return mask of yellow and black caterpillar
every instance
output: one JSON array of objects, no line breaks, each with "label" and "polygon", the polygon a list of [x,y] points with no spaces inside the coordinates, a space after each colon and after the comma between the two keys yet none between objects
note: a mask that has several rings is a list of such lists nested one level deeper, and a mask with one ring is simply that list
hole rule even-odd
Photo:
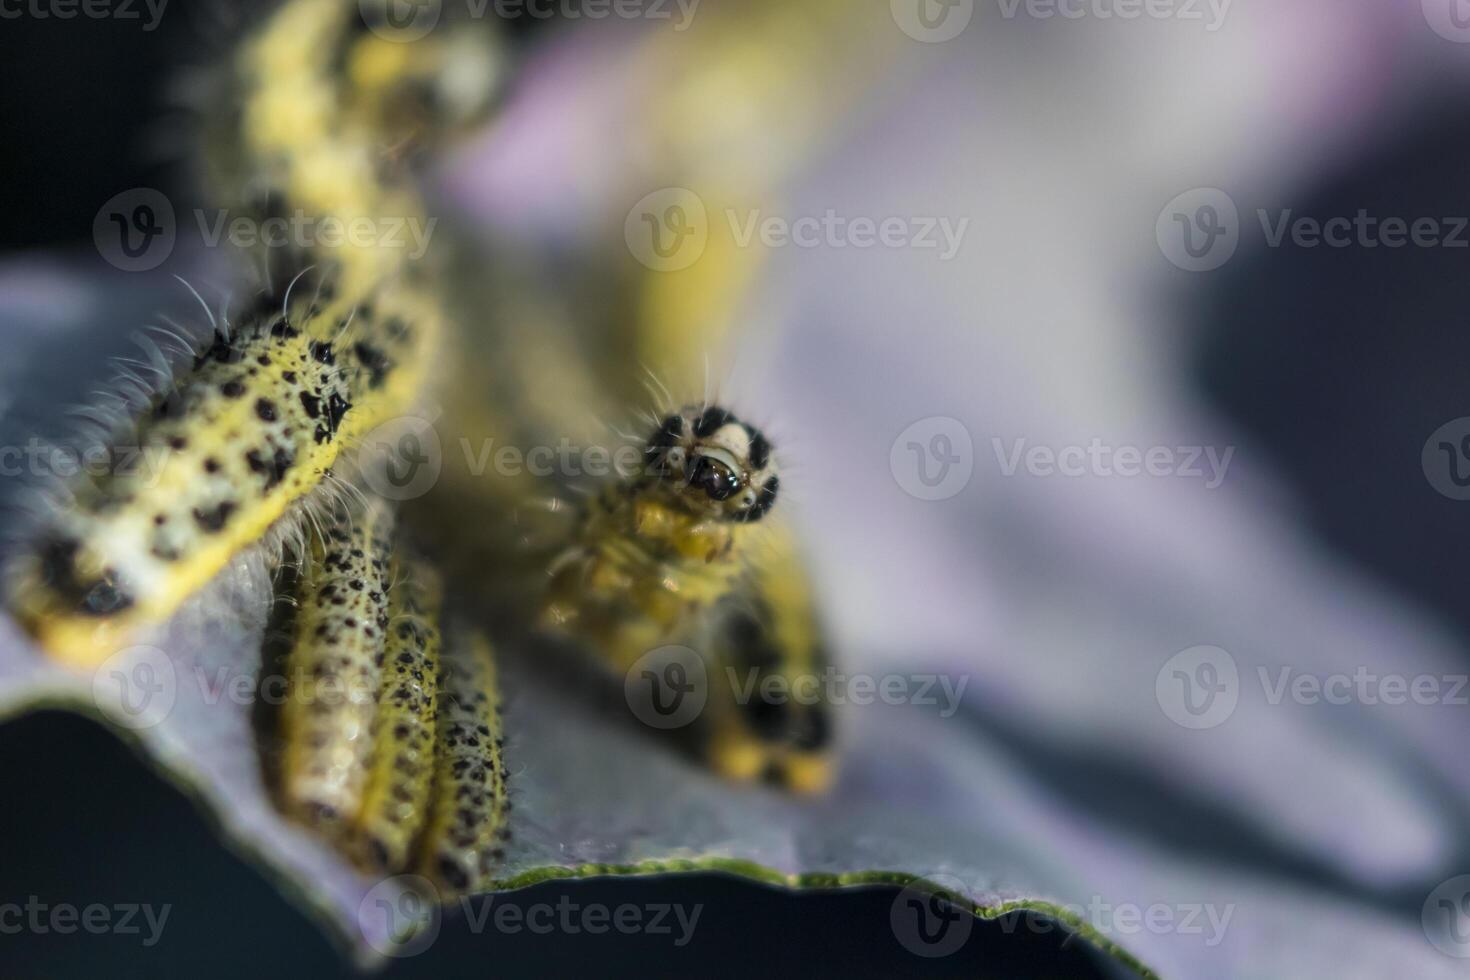
[{"label": "yellow and black caterpillar", "polygon": [[[508,477],[447,484],[434,505],[397,507],[372,492],[361,443],[381,423],[431,409],[441,391],[456,389],[447,423],[512,439],[531,431],[509,386],[483,385],[479,351],[496,350],[492,374],[538,372],[535,382],[571,400],[590,376],[600,392],[580,399],[597,410],[631,389],[632,363],[576,360],[511,320],[517,307],[467,311],[442,253],[417,261],[386,243],[314,244],[247,257],[261,286],[213,316],[213,335],[178,378],[118,435],[163,460],[156,474],[115,474],[76,483],[12,569],[9,606],[53,658],[92,667],[171,614],[247,547],[299,565],[287,668],[291,692],[281,713],[280,805],[369,872],[421,871],[448,894],[475,890],[492,877],[506,842],[509,801],[495,662],[480,626],[507,648],[537,636],[577,646],[591,663],[618,677],[650,649],[684,643],[708,663],[708,706],[691,729],[703,757],[722,774],[816,792],[831,780],[831,724],[825,706],[743,697],[744,680],[820,673],[826,657],[820,627],[792,533],[777,520],[782,488],[774,449],[762,431],[717,404],[664,405],[642,434],[640,463],[575,499],[543,481]],[[374,5],[343,0],[286,0],[222,67],[202,157],[212,194],[256,217],[295,213],[344,221],[427,220],[412,172],[419,157],[491,106],[500,48],[484,23],[448,21],[423,37],[401,38]],[[658,343],[681,366],[723,327],[720,316],[700,317],[681,335],[669,326],[664,312],[629,311],[639,348]],[[433,552],[442,574],[418,555]]]}]

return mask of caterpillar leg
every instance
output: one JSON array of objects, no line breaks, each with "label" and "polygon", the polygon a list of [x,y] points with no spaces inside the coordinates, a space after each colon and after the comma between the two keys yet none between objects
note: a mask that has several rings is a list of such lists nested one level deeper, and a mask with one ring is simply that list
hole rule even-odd
[{"label": "caterpillar leg", "polygon": [[833,723],[824,692],[828,659],[806,576],[789,533],[782,529],[768,541],[743,588],[729,596],[712,616],[704,632],[703,648],[714,672],[710,685],[703,749],[712,767],[730,777],[744,780],[759,779],[800,794],[825,791],[834,778]]},{"label": "caterpillar leg", "polygon": [[359,510],[340,509],[325,527],[298,579],[296,624],[285,666],[289,693],[281,717],[282,754],[279,793],[284,812],[316,830],[366,872],[387,875],[412,870],[434,881],[444,896],[476,890],[502,855],[508,804],[495,665],[487,642],[453,632],[446,650],[442,630],[443,589],[435,571],[394,544],[391,514],[378,502]]}]

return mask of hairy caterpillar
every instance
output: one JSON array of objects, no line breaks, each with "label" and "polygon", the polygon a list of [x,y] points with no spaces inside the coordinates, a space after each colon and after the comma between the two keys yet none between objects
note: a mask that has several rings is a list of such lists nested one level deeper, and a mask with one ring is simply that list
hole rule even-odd
[{"label": "hairy caterpillar", "polygon": [[[478,328],[489,307],[466,312],[441,255],[420,263],[386,244],[316,245],[252,257],[266,287],[219,312],[213,336],[175,383],[129,424],[124,440],[160,453],[162,468],[148,479],[123,473],[78,483],[15,567],[9,606],[56,659],[84,667],[104,660],[135,631],[163,621],[243,549],[293,542],[298,609],[288,667],[293,690],[282,716],[281,806],[371,873],[419,869],[448,893],[477,889],[490,879],[506,841],[509,805],[495,666],[488,643],[471,630],[440,626],[448,611],[497,610],[486,626],[513,639],[529,632],[574,642],[616,675],[660,643],[688,643],[709,661],[710,706],[695,726],[701,753],[722,774],[816,792],[831,779],[830,722],[822,704],[774,705],[742,694],[744,675],[792,677],[819,669],[826,653],[792,533],[769,518],[781,496],[774,450],[761,430],[708,401],[660,413],[643,434],[643,464],[537,524],[545,539],[526,545],[520,515],[549,490],[533,481],[493,480],[448,489],[447,506],[399,514],[355,477],[359,442],[380,423],[418,410],[448,386],[460,403],[448,418],[505,436],[562,431],[568,418],[627,400],[641,355],[655,351],[681,375],[728,327],[733,289],[749,275],[750,257],[717,250],[703,270],[640,283],[623,314],[636,339],[620,355],[539,333],[533,310],[508,299],[493,330]],[[286,0],[221,69],[214,116],[205,124],[205,170],[218,198],[260,218],[294,211],[349,221],[425,220],[410,164],[490,104],[498,54],[482,25],[452,23],[416,40],[395,39],[371,5],[337,0]],[[760,31],[828,31],[844,12],[826,0],[797,14],[763,7]],[[816,104],[763,90],[751,99],[786,104],[771,141],[802,131]],[[433,545],[444,576],[408,553],[399,524]],[[711,202],[737,194],[730,175],[702,165]],[[670,155],[687,167],[704,152],[691,142]],[[747,44],[714,49],[731,64],[749,55]],[[676,93],[656,116],[689,109]],[[344,692],[335,701],[318,695],[328,683]],[[451,363],[467,382],[447,385]],[[678,62],[697,84],[701,68]],[[863,31],[834,35],[859,44]]]},{"label": "hairy caterpillar", "polygon": [[[439,588],[420,564],[399,556],[391,508],[348,478],[356,444],[369,429],[420,404],[443,362],[444,317],[431,270],[413,266],[400,248],[349,241],[336,245],[316,243],[254,257],[267,286],[240,308],[221,310],[212,338],[170,390],[161,392],[124,437],[163,460],[156,474],[112,474],[76,486],[15,567],[10,606],[53,656],[81,667],[100,662],[136,628],[163,621],[242,549],[270,541],[301,541],[296,634],[288,661],[289,694],[281,714],[283,744],[279,792],[282,808],[321,832],[365,869],[390,872],[420,865],[453,889],[477,887],[486,869],[448,873],[428,857],[451,845],[434,837],[455,827],[457,854],[466,852],[455,789],[464,774],[443,768],[440,746],[498,775],[476,790],[487,799],[472,834],[496,836],[506,803],[499,743],[441,728],[441,717],[495,701],[485,652],[468,641],[441,654],[450,665],[440,676]],[[494,52],[440,39],[419,45],[396,44],[358,19],[358,5],[331,0],[291,0],[241,47],[225,73],[215,109],[230,125],[213,129],[206,165],[219,197],[260,218],[290,212],[368,222],[424,215],[404,162],[415,144],[461,119],[462,99],[446,106],[433,85],[446,72],[488,78],[476,65]]]}]

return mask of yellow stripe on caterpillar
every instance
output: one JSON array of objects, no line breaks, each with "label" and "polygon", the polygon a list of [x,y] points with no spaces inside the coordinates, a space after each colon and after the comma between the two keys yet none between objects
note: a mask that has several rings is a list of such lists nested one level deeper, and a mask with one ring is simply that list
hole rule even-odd
[{"label": "yellow stripe on caterpillar", "polygon": [[441,637],[439,621],[443,590],[436,573],[422,562],[396,559],[390,567],[389,618],[382,653],[381,686],[371,735],[372,753],[361,810],[354,825],[359,864],[372,871],[389,873],[406,867],[413,844],[426,819],[436,755],[438,690]]},{"label": "yellow stripe on caterpillar", "polygon": [[[84,667],[105,660],[138,627],[159,623],[217,574],[234,555],[278,530],[277,538],[299,537],[280,521],[299,517],[307,496],[324,485],[343,452],[385,420],[414,410],[440,362],[443,315],[436,296],[416,279],[405,250],[378,237],[368,243],[314,241],[261,255],[268,279],[283,255],[292,278],[271,287],[233,330],[221,330],[171,394],[121,438],[157,467],[71,486],[73,502],[57,511],[12,571],[11,607],[55,658]],[[278,206],[339,222],[425,219],[418,198],[388,163],[386,134],[373,129],[374,105],[391,91],[391,77],[379,70],[368,92],[356,92],[333,54],[352,41],[353,4],[332,0],[294,0],[280,8],[233,62],[234,92],[241,103],[237,132],[220,134],[213,161],[223,198],[262,219]],[[401,68],[415,78],[429,69],[418,60]]]},{"label": "yellow stripe on caterpillar", "polygon": [[[813,794],[824,791],[835,777],[832,706],[822,700],[820,680],[827,664],[825,640],[808,580],[794,536],[786,525],[772,525],[760,551],[752,556],[750,577],[710,618],[705,636],[699,641],[717,667],[707,708],[705,753],[712,767],[734,780],[762,779],[797,793]],[[818,698],[792,698],[792,692],[809,690]],[[766,691],[774,680],[779,693],[774,697]]]},{"label": "yellow stripe on caterpillar", "polygon": [[86,667],[107,658],[133,628],[163,620],[222,569],[234,554],[256,543],[302,499],[320,486],[344,449],[380,422],[409,409],[426,383],[441,331],[438,311],[426,295],[407,287],[396,291],[392,303],[348,305],[341,298],[320,310],[304,298],[295,303],[290,319],[260,314],[227,338],[220,332],[173,391],[136,425],[133,436],[149,466],[93,481],[83,476],[73,489],[73,502],[56,513],[15,568],[11,607],[54,657]]},{"label": "yellow stripe on caterpillar", "polygon": [[484,636],[477,633],[448,647],[442,662],[438,720],[439,750],[436,762],[431,809],[420,853],[421,872],[435,883],[443,898],[474,892],[488,880],[495,863],[504,858],[503,846],[510,834],[505,826],[510,807],[507,791],[507,769],[504,760],[500,696],[492,650]]},{"label": "yellow stripe on caterpillar", "polygon": [[284,811],[346,845],[352,821],[363,811],[381,682],[384,634],[389,625],[386,577],[393,520],[385,507],[374,503],[358,514],[340,508],[313,547],[308,565],[302,574],[294,641],[287,660],[288,691],[281,718],[284,749],[281,770],[281,794]]}]

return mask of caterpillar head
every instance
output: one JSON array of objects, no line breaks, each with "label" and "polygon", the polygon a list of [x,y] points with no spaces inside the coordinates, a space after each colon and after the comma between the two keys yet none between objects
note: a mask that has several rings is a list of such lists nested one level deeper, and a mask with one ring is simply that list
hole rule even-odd
[{"label": "caterpillar head", "polygon": [[666,417],[650,438],[645,451],[645,475],[690,510],[719,519],[740,522],[755,522],[766,516],[775,502],[780,484],[769,442],[760,431],[719,406],[697,407],[690,406]]}]

